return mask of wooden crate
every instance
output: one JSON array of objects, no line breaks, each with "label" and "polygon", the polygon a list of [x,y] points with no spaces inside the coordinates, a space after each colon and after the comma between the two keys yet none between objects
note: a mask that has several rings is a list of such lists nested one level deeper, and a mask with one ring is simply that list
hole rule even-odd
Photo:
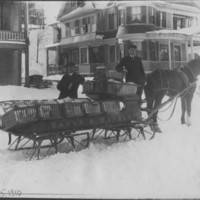
[{"label": "wooden crate", "polygon": [[58,104],[42,104],[44,105],[39,105],[38,108],[39,118],[46,119],[52,119],[61,118],[60,105]]},{"label": "wooden crate", "polygon": [[112,79],[120,81],[123,81],[124,75],[124,73],[122,72],[118,72],[115,70],[107,70],[106,73],[106,78],[108,79]]},{"label": "wooden crate", "polygon": [[82,103],[67,102],[69,103],[65,103],[63,104],[64,110],[63,108],[64,114],[64,116],[68,118],[69,116],[69,118],[72,117],[79,117],[84,115],[84,113],[82,109],[82,104],[84,103],[80,102]]},{"label": "wooden crate", "polygon": [[111,82],[107,82],[107,93],[119,96],[129,96],[135,94],[136,94],[137,89],[137,85],[135,84],[121,83]]},{"label": "wooden crate", "polygon": [[101,107],[99,102],[85,102],[87,103],[83,103],[83,108],[86,114],[89,115],[97,115],[102,114]]},{"label": "wooden crate", "polygon": [[14,126],[37,120],[37,108],[34,106],[27,106],[29,107],[25,107],[15,108],[13,109],[1,116],[2,122],[5,129],[8,129],[14,127]]},{"label": "wooden crate", "polygon": [[104,112],[110,114],[119,114],[121,110],[120,109],[120,102],[118,101],[103,101],[102,103],[102,107]]}]

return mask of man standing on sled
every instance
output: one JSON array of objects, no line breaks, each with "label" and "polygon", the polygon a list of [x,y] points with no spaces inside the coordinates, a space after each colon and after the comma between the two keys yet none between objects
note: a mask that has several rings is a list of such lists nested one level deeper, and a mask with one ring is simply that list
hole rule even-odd
[{"label": "man standing on sled", "polygon": [[124,72],[126,73],[125,78],[126,82],[131,82],[135,83],[139,85],[136,93],[139,97],[141,102],[141,98],[145,82],[146,78],[146,77],[141,59],[141,58],[136,55],[137,47],[136,45],[130,45],[128,48],[128,53],[130,54],[121,59],[120,63],[116,66],[116,71],[120,72]]}]

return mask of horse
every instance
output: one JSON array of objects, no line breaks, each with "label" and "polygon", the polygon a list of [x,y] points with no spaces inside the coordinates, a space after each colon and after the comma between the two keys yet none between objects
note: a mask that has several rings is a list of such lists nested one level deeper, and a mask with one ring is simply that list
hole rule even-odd
[{"label": "horse", "polygon": [[[161,132],[158,126],[157,120],[157,116],[159,111],[159,107],[161,107],[163,98],[166,94],[170,100],[174,99],[176,97],[181,97],[181,106],[182,110],[181,119],[181,124],[191,125],[190,121],[191,111],[191,105],[196,86],[197,79],[200,74],[200,58],[196,58],[188,62],[183,66],[179,68],[175,69],[157,69],[149,73],[146,78],[146,83],[144,87],[144,91],[146,98],[147,108],[147,112],[149,117],[157,127],[157,132]],[[185,118],[185,113],[186,115],[187,118]]]}]

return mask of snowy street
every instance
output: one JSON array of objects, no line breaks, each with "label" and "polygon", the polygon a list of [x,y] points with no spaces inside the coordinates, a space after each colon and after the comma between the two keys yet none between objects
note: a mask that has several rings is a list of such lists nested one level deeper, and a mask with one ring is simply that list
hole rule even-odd
[{"label": "snowy street", "polygon": [[[149,141],[136,141],[131,140],[110,145],[103,143],[91,143],[89,148],[76,152],[66,152],[61,144],[60,153],[45,156],[40,160],[33,159],[29,162],[28,159],[32,150],[14,151],[8,150],[8,134],[2,130],[0,132],[0,158],[1,162],[0,171],[0,197],[16,197],[71,198],[200,198],[200,131],[199,127],[200,105],[200,98],[195,92],[192,107],[192,115],[191,119],[192,125],[189,127],[180,124],[180,103],[179,99],[174,114],[169,121],[164,121],[170,116],[172,108],[165,112],[160,112],[159,117],[162,121],[158,121],[163,132],[162,134],[157,133],[154,139]],[[54,99],[58,97],[58,92],[54,84],[52,88],[44,89],[38,89],[13,86],[0,86],[1,95],[0,100],[35,99]],[[83,96],[81,86],[79,89],[79,96]]]}]

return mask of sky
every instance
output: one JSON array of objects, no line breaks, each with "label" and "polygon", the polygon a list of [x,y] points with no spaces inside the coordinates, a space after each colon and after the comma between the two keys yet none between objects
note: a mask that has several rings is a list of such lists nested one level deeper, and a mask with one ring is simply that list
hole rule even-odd
[{"label": "sky", "polygon": [[64,1],[36,1],[36,2],[39,6],[43,7],[45,12],[46,22],[47,25],[56,21],[56,18],[58,14],[60,7],[63,2]]},{"label": "sky", "polygon": [[[159,123],[162,133],[157,133],[153,140],[144,140],[140,138],[137,140],[125,140],[121,138],[119,144],[112,140],[104,140],[101,134],[98,139],[91,141],[89,148],[72,151],[71,146],[64,140],[58,147],[58,152],[56,155],[54,150],[42,149],[39,160],[35,157],[31,160],[29,160],[33,150],[17,150],[19,151],[8,150],[8,135],[4,130],[0,130],[0,197],[39,198],[80,198],[85,199],[89,198],[134,199],[148,198],[155,199],[183,199],[200,198],[200,133],[199,125],[200,113],[200,91],[196,90],[192,104],[192,115],[191,119],[192,125],[189,127],[180,124],[180,100],[178,100],[174,114],[169,121],[165,121],[171,114],[172,108],[164,112],[159,113]],[[54,82],[51,88],[41,89],[28,88],[17,86],[0,86],[0,101],[7,100],[40,99],[47,99],[51,100],[57,98],[59,93]],[[79,97],[86,97],[82,92],[82,87],[79,87]],[[28,140],[24,139],[20,144],[21,146]],[[133,137],[135,133],[133,128],[131,133]],[[12,142],[16,137],[12,135]],[[59,81],[59,75],[55,78]],[[33,144],[29,141],[28,146]]]}]

